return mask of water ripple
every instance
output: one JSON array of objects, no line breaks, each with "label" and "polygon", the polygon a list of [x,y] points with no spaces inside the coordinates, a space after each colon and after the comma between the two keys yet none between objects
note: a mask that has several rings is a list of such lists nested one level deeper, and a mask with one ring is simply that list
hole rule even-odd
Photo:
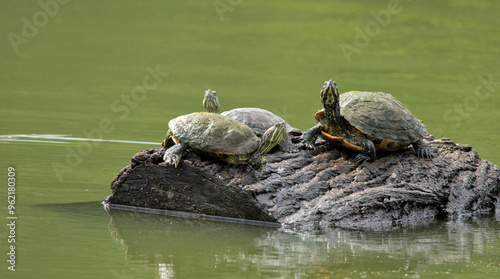
[{"label": "water ripple", "polygon": [[29,142],[46,143],[65,144],[70,143],[66,141],[80,141],[103,142],[128,143],[137,144],[158,145],[161,143],[155,142],[138,141],[124,140],[100,139],[90,138],[86,138],[72,137],[72,135],[43,134],[18,134],[16,135],[0,135],[0,142]]}]

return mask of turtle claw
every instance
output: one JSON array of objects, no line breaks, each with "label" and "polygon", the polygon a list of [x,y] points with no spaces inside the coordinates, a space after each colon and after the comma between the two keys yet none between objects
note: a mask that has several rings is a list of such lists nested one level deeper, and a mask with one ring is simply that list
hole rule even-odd
[{"label": "turtle claw", "polygon": [[305,137],[303,137],[307,134],[305,132],[301,137],[301,141],[307,149],[314,149],[314,140],[312,143],[311,140]]},{"label": "turtle claw", "polygon": [[309,149],[314,149],[314,143],[315,143],[318,136],[321,133],[322,127],[323,126],[317,125],[309,129],[302,134],[301,139],[302,143]]},{"label": "turtle claw", "polygon": [[306,147],[306,148],[310,149],[314,149],[314,145],[309,143],[303,142],[303,143]]},{"label": "turtle claw", "polygon": [[369,156],[365,154],[361,153],[359,153],[355,158],[355,162],[356,164],[360,164],[366,161],[368,162],[373,160],[372,159],[370,156]]},{"label": "turtle claw", "polygon": [[163,159],[167,164],[174,165],[176,169],[177,168],[185,151],[187,147],[184,143],[180,143],[173,146],[166,150]]},{"label": "turtle claw", "polygon": [[311,141],[306,139],[305,137],[304,139],[304,133],[301,138],[301,141],[306,148],[309,149],[314,149],[314,140],[312,143]]},{"label": "turtle claw", "polygon": [[178,155],[174,154],[170,154],[165,153],[164,157],[164,161],[167,163],[171,165],[174,165],[176,169],[178,165],[180,163],[180,159],[181,159]]},{"label": "turtle claw", "polygon": [[416,153],[417,157],[422,158],[432,158],[435,156],[434,152],[427,143],[422,140],[418,140],[412,144]]},{"label": "turtle claw", "polygon": [[417,157],[421,158],[425,158],[429,159],[434,157],[435,156],[433,150],[429,148],[422,148],[418,150],[416,150]]}]

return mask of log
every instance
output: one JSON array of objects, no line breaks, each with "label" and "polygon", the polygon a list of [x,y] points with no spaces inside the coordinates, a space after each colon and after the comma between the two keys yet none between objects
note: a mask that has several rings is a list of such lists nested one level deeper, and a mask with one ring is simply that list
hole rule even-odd
[{"label": "log", "polygon": [[[276,222],[287,228],[300,231],[319,230],[328,230],[335,227],[353,229],[383,230],[421,226],[443,219],[454,220],[487,214],[500,216],[500,168],[479,156],[469,145],[457,144],[446,138],[436,139],[429,135],[425,139],[434,150],[437,157],[430,159],[418,158],[411,147],[398,152],[378,153],[375,162],[354,163],[356,152],[334,146],[319,139],[314,150],[307,150],[302,146],[299,153],[286,153],[276,151],[266,155],[268,163],[261,174],[244,165],[235,166],[191,152],[187,153],[177,168],[162,161],[164,149],[158,148],[143,150],[132,157],[130,165],[122,169],[111,183],[112,195],[105,199],[104,203],[140,207],[188,212],[199,214],[272,222]],[[300,142],[298,136],[292,141]]]}]

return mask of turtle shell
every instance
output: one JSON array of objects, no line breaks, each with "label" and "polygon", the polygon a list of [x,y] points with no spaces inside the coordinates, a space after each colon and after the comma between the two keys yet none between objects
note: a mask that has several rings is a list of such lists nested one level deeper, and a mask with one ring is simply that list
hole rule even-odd
[{"label": "turtle shell", "polygon": [[392,141],[398,143],[405,143],[409,144],[423,137],[426,133],[425,125],[410,112],[404,105],[389,94],[380,92],[372,92],[350,91],[340,95],[340,109],[341,115],[355,127],[370,137],[378,139]]},{"label": "turtle shell", "polygon": [[284,120],[282,118],[267,110],[259,108],[239,108],[224,112],[220,114],[233,118],[236,120],[249,126],[256,134],[261,135],[265,133],[269,128],[278,123],[284,122],[286,125],[287,134],[288,133],[302,134],[302,131],[292,127]]},{"label": "turtle shell", "polygon": [[259,147],[260,140],[249,127],[229,117],[219,114],[203,112],[198,112],[180,116],[171,120],[168,125],[174,136],[179,141],[185,143],[190,147],[204,152],[228,155],[239,155],[252,153]]}]

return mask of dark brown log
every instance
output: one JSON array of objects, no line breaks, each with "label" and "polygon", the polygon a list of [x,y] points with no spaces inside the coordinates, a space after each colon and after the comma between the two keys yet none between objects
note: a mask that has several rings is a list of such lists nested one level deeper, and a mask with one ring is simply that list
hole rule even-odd
[{"label": "dark brown log", "polygon": [[141,151],[131,159],[131,164],[120,171],[111,184],[112,195],[106,199],[108,203],[160,209],[173,210],[228,217],[267,221],[276,221],[287,227],[300,230],[328,229],[334,227],[357,229],[391,229],[397,227],[413,227],[428,224],[439,219],[457,219],[486,214],[493,214],[500,209],[500,168],[485,160],[481,159],[469,145],[457,144],[448,139],[433,140],[431,136],[426,138],[436,155],[433,159],[418,158],[411,149],[395,152],[377,154],[377,160],[356,165],[354,161],[356,152],[336,147],[319,140],[315,150],[302,150],[298,153],[284,153],[279,151],[266,155],[268,162],[261,175],[246,166],[236,166],[188,152],[177,168],[162,162],[163,148],[157,148]]}]

